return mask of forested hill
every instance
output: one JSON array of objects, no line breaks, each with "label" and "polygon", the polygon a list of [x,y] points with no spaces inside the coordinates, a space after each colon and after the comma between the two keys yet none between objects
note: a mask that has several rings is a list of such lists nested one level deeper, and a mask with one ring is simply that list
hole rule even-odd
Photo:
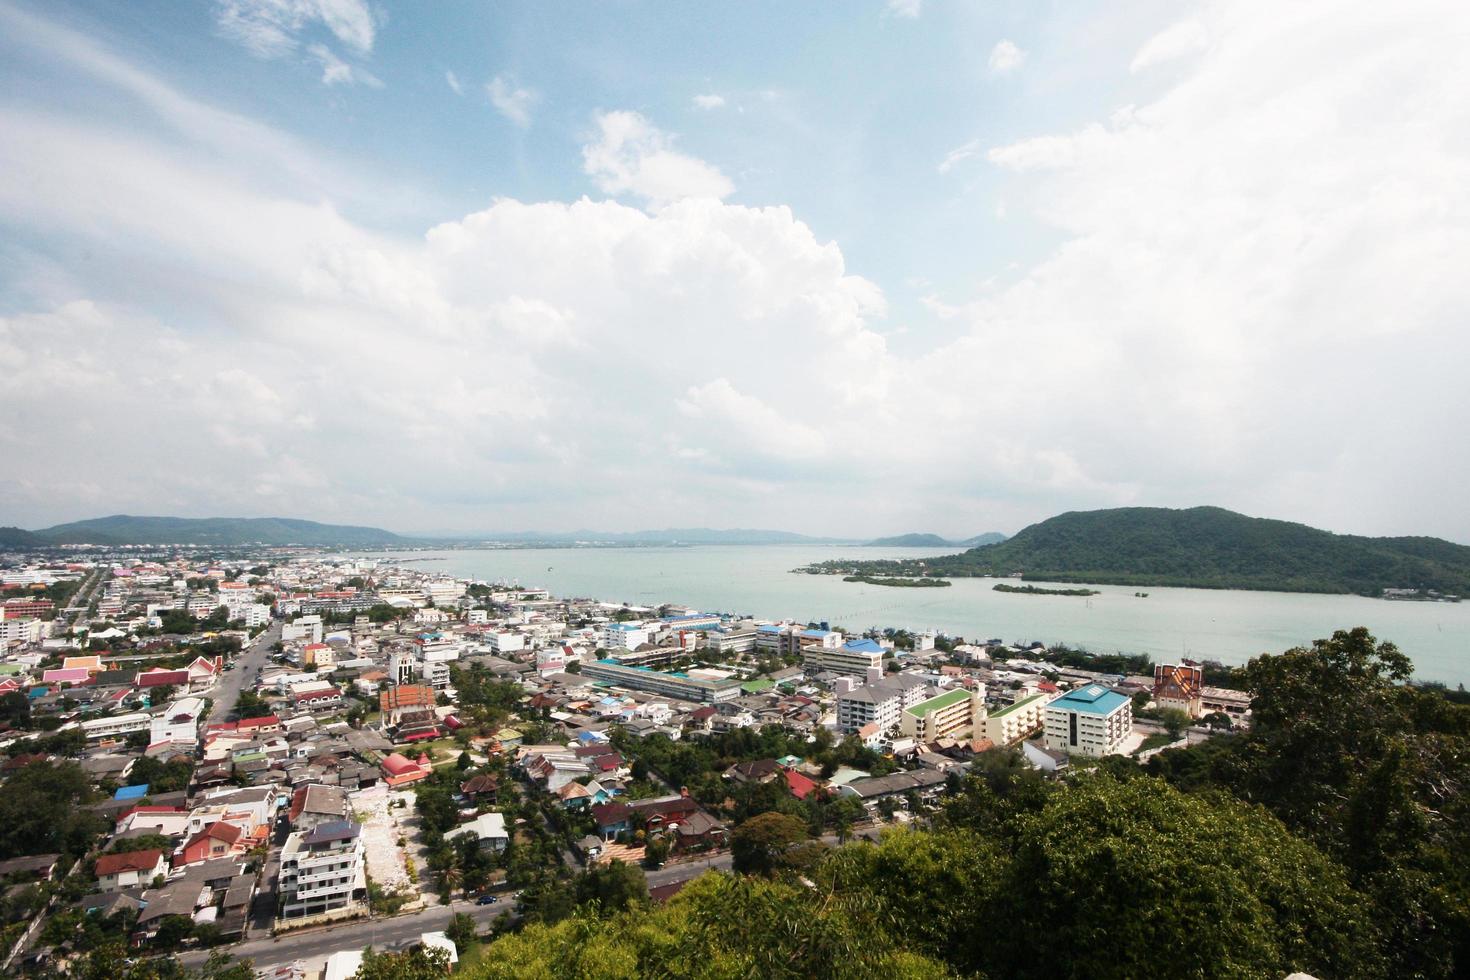
[{"label": "forested hill", "polygon": [[1026,579],[1133,585],[1161,585],[1376,595],[1386,588],[1432,589],[1464,596],[1470,593],[1470,547],[1430,537],[1376,538],[1337,534],[1286,521],[1253,518],[1216,507],[1183,509],[1129,508],[1065,513],[1026,528],[1005,542],[974,548],[960,554],[912,561],[866,563],[874,573],[917,573],[951,576],[1022,574]]},{"label": "forested hill", "polygon": [[227,547],[256,545],[361,546],[401,543],[405,540],[388,531],[376,528],[325,524],[303,520],[279,518],[211,518],[201,519],[116,515],[59,525],[32,533],[42,545],[77,544],[129,545],[140,544],[176,544]]}]

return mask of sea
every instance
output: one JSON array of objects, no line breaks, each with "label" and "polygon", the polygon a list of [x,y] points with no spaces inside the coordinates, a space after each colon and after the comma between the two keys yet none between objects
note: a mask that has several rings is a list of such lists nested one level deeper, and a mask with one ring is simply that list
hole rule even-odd
[{"label": "sea", "polygon": [[707,613],[734,613],[762,618],[820,622],[855,633],[871,627],[937,631],[970,639],[1062,644],[1098,653],[1146,653],[1159,663],[1187,657],[1240,665],[1260,653],[1276,653],[1347,628],[1365,626],[1380,640],[1392,641],[1413,660],[1417,679],[1470,685],[1470,601],[1451,603],[1389,601],[1358,596],[1096,585],[1099,595],[1086,597],[1005,594],[992,589],[1001,579],[955,579],[949,588],[895,588],[843,582],[840,576],[793,574],[792,570],[818,561],[924,557],[944,550],[825,545],[705,546],[684,547],[489,549],[371,553],[427,571],[439,571],[455,577],[546,588],[559,597],[584,597],[633,605],[682,604]]}]

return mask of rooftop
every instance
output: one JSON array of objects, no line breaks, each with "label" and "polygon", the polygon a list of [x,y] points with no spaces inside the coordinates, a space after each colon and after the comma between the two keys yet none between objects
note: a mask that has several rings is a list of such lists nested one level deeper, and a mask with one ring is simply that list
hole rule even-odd
[{"label": "rooftop", "polygon": [[905,709],[906,712],[915,717],[923,717],[929,713],[969,699],[970,692],[963,689],[955,689],[918,703]]},{"label": "rooftop", "polygon": [[1027,697],[1020,700],[991,714],[990,718],[1000,718],[1024,706],[1047,696],[1041,692]]},{"label": "rooftop", "polygon": [[1071,691],[1051,703],[1050,707],[1071,711],[1102,715],[1109,715],[1130,700],[1127,696],[1096,684]]}]

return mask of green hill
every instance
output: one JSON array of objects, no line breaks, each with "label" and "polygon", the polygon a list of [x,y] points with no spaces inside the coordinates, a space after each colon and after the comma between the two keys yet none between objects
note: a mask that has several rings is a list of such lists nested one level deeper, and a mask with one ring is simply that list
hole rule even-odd
[{"label": "green hill", "polygon": [[91,543],[107,545],[176,544],[225,547],[259,545],[355,546],[360,547],[404,543],[405,539],[385,530],[368,527],[332,525],[303,520],[276,518],[211,518],[201,519],[116,515],[59,525],[34,532],[33,536],[43,545]]},{"label": "green hill", "polygon": [[974,548],[961,554],[924,559],[865,563],[862,571],[872,574],[923,574],[949,576],[1014,575],[1045,581],[1246,589],[1376,595],[1388,588],[1429,589],[1461,595],[1470,594],[1470,547],[1428,537],[1376,538],[1337,534],[1286,521],[1252,518],[1214,506],[1187,509],[1131,508],[1066,513],[1028,527],[1001,543]]},{"label": "green hill", "polygon": [[44,547],[46,543],[32,532],[13,526],[0,527],[0,548],[25,549]]}]

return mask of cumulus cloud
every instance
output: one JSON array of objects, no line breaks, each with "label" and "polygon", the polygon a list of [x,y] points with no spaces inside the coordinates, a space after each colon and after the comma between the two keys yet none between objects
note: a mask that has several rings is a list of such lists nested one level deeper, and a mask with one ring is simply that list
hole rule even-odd
[{"label": "cumulus cloud", "polygon": [[596,118],[597,133],[583,147],[584,170],[604,193],[616,195],[629,194],[642,199],[655,208],[686,198],[724,199],[734,192],[734,186],[714,165],[675,150],[673,137],[654,126],[638,112],[614,111],[598,114]]},{"label": "cumulus cloud", "polygon": [[906,19],[915,19],[919,17],[922,11],[923,0],[888,0],[886,10],[890,15]]},{"label": "cumulus cloud", "polygon": [[301,42],[301,36],[314,26],[324,28],[339,41],[361,56],[369,53],[374,45],[377,24],[373,11],[364,0],[215,0],[216,22],[221,33],[235,40],[260,57],[278,57],[295,49]]},{"label": "cumulus cloud", "polygon": [[694,106],[699,109],[706,110],[710,110],[724,107],[727,104],[725,98],[718,94],[710,93],[708,94],[696,94],[692,100]]},{"label": "cumulus cloud", "polygon": [[951,340],[886,345],[884,294],[788,208],[730,205],[730,181],[633,112],[599,115],[582,161],[599,190],[650,204],[502,200],[417,233],[385,232],[348,216],[325,166],[309,181],[281,177],[305,152],[297,141],[174,92],[147,73],[39,35],[39,47],[74,54],[100,89],[127,91],[161,124],[122,128],[58,110],[0,109],[0,226],[19,252],[41,239],[89,257],[19,291],[9,264],[7,313],[0,321],[0,452],[7,461],[0,497],[10,521],[32,526],[101,512],[282,513],[416,529],[771,524],[842,534],[873,527],[1011,528],[1064,508],[1209,502],[1363,532],[1425,531],[1470,538],[1456,490],[1470,480],[1470,459],[1443,436],[1470,427],[1463,387],[1470,291],[1457,258],[1470,249],[1470,147],[1449,135],[1470,131],[1470,70],[1458,46],[1470,13],[1416,0],[1387,9],[1304,0],[1288,9],[1217,4],[1208,45],[1144,104],[1063,132],[1042,132],[991,151],[1012,208],[1049,225],[1059,244],[1041,260],[972,297],[930,298]]},{"label": "cumulus cloud", "polygon": [[988,63],[990,73],[997,76],[1006,75],[1018,70],[1023,64],[1026,58],[1026,52],[1009,39],[1003,39],[995,44],[990,53]]},{"label": "cumulus cloud", "polygon": [[526,128],[531,124],[531,111],[539,100],[539,95],[532,90],[519,86],[508,76],[502,74],[495,77],[486,85],[486,90],[492,104],[500,114],[521,128]]},{"label": "cumulus cloud", "polygon": [[1192,19],[1176,23],[1150,38],[1137,52],[1130,65],[1130,72],[1137,73],[1162,63],[1168,62],[1205,49],[1209,42],[1208,32],[1200,21]]},{"label": "cumulus cloud", "polygon": [[464,96],[464,89],[463,85],[453,70],[448,70],[445,74],[446,83],[449,87],[457,96]]}]

